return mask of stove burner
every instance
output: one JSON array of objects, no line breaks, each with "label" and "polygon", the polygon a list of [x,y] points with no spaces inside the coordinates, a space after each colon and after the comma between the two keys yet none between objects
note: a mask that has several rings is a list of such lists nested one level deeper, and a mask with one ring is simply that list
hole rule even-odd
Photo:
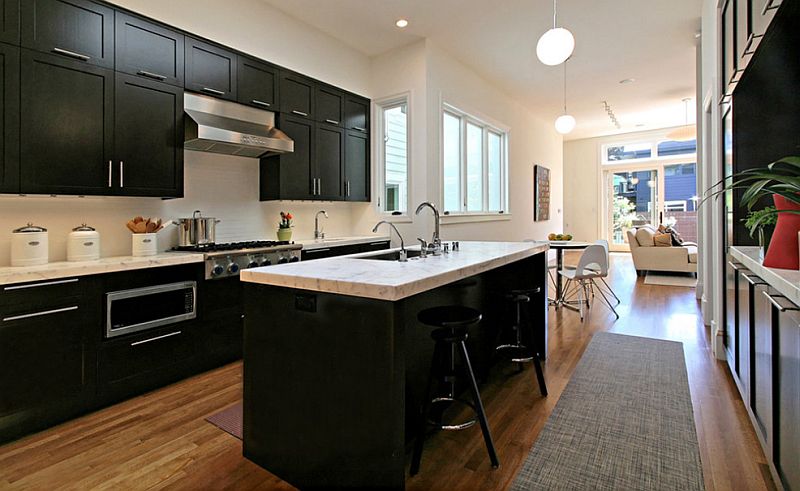
[{"label": "stove burner", "polygon": [[205,253],[212,252],[229,251],[273,247],[291,244],[287,241],[264,241],[251,241],[227,243],[209,244],[205,244],[190,246],[177,246],[173,248],[174,251],[193,252],[201,252]]}]

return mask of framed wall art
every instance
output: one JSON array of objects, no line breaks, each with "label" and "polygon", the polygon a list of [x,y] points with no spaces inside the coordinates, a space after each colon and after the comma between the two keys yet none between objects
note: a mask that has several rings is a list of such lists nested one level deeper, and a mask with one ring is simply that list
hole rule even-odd
[{"label": "framed wall art", "polygon": [[549,220],[550,210],[550,170],[542,165],[534,165],[534,221],[545,221]]}]

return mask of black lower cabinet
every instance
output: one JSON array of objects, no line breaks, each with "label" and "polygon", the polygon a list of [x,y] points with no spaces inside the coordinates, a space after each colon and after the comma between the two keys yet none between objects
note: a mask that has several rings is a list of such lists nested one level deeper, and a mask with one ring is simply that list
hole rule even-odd
[{"label": "black lower cabinet", "polygon": [[0,442],[13,439],[33,431],[39,430],[80,413],[90,405],[95,387],[95,335],[99,321],[99,313],[93,300],[98,293],[92,280],[87,278],[79,281],[75,279],[4,287],[0,293]]},{"label": "black lower cabinet", "polygon": [[738,348],[738,367],[737,378],[746,406],[751,406],[752,367],[753,357],[752,334],[752,316],[753,286],[748,279],[753,278],[752,273],[747,270],[739,270],[737,283],[738,289],[738,320],[739,324],[737,329],[738,337],[736,344]]},{"label": "black lower cabinet", "polygon": [[113,112],[113,93],[114,75],[113,71],[52,55],[23,50],[21,57],[21,188],[21,193],[44,194],[100,195],[109,194],[112,186]]},{"label": "black lower cabinet", "polygon": [[19,48],[0,44],[0,82],[2,90],[0,94],[0,193],[19,193],[19,82]]},{"label": "black lower cabinet", "polygon": [[776,434],[773,461],[785,489],[795,491],[800,489],[800,418],[800,307],[789,303],[788,309],[779,313],[775,344],[779,346],[776,354],[777,366],[777,382],[776,389],[777,397],[775,403],[777,420],[775,424]]},{"label": "black lower cabinet", "polygon": [[[773,314],[773,306],[766,294],[777,295],[767,284],[754,286],[753,310],[754,316],[752,347],[753,359],[751,365],[753,370],[752,377],[753,382],[751,390],[752,411],[757,424],[756,429],[764,444],[764,449],[771,449],[773,441],[773,348],[772,344]],[[766,452],[767,459],[771,457],[770,452]]]},{"label": "black lower cabinet", "polygon": [[737,342],[738,336],[737,330],[739,325],[738,318],[738,271],[744,267],[730,257],[726,265],[726,271],[725,282],[726,286],[725,307],[725,331],[724,342],[726,350],[726,357],[730,368],[732,372],[738,374],[739,369],[738,365],[739,361],[738,348]]},{"label": "black lower cabinet", "polygon": [[304,261],[353,254],[382,250],[391,248],[389,239],[367,243],[342,246],[327,247],[312,249],[305,249],[301,251],[301,260]]}]

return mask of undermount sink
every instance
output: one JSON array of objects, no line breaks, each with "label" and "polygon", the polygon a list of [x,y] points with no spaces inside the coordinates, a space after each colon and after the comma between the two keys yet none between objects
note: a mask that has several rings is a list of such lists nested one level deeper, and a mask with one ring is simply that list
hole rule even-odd
[{"label": "undermount sink", "polygon": [[[398,261],[400,257],[400,250],[393,250],[385,253],[358,257],[358,259],[376,260],[393,261]],[[420,257],[418,256],[422,255],[420,250],[410,250],[406,249],[408,259]]]}]

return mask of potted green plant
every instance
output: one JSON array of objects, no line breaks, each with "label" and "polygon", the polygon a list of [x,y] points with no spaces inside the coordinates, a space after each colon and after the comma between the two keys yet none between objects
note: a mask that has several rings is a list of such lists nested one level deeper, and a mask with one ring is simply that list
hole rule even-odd
[{"label": "potted green plant", "polygon": [[291,213],[282,211],[280,214],[281,219],[280,220],[277,235],[279,241],[290,241],[292,236],[292,229],[291,231],[293,217]]},{"label": "potted green plant", "polygon": [[777,209],[773,206],[769,206],[762,209],[749,212],[747,218],[743,220],[746,226],[750,232],[750,236],[758,239],[759,245],[761,249],[761,258],[764,258],[765,252],[769,245],[770,240],[777,222]]},{"label": "potted green plant", "polygon": [[800,230],[800,156],[787,156],[764,167],[745,170],[719,182],[706,191],[704,201],[736,189],[744,190],[741,203],[751,210],[765,197],[772,197],[775,209],[764,209],[751,224],[757,227],[770,217],[775,217],[776,224],[763,261],[764,266],[785,269],[797,270],[800,257],[800,250],[798,246],[798,234]]}]

